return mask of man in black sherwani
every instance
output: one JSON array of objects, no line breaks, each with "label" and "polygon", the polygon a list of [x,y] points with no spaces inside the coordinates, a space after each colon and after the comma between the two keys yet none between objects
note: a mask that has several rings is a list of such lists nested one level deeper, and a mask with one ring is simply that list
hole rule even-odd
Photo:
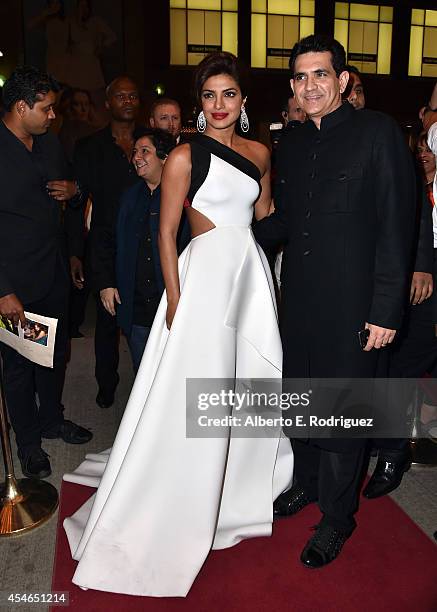
[{"label": "man in black sherwani", "polygon": [[[392,342],[400,326],[407,288],[415,210],[414,173],[410,155],[397,124],[389,116],[368,110],[356,112],[349,103],[342,103],[341,96],[348,82],[343,46],[331,38],[315,35],[303,39],[293,47],[290,60],[291,84],[298,102],[311,120],[294,129],[292,138],[283,137],[280,144],[274,214],[255,225],[255,237],[266,250],[285,243],[281,278],[282,300],[283,378],[315,379],[320,378],[373,378],[379,371],[385,352],[380,349]],[[301,561],[309,568],[321,567],[335,559],[356,525],[354,517],[358,502],[358,491],[366,439],[324,439],[292,440],[295,456],[295,482],[292,488],[280,496],[274,506],[275,515],[291,515],[317,500],[323,518],[302,552]],[[358,331],[369,329],[367,345],[362,350],[358,338]]]}]

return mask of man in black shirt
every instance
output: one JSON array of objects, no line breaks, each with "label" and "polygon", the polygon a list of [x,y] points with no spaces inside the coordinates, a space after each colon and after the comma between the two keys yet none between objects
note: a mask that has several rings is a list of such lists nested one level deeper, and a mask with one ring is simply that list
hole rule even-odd
[{"label": "man in black shirt", "polygon": [[1,344],[5,390],[10,420],[16,434],[18,453],[24,474],[29,477],[44,478],[51,474],[51,467],[46,454],[41,447],[41,438],[60,438],[69,443],[85,443],[93,437],[90,432],[63,418],[61,400],[64,378],[67,335],[67,315],[69,283],[61,230],[61,206],[63,202],[79,203],[80,197],[76,183],[66,179],[67,171],[61,147],[55,136],[47,131],[55,116],[53,109],[59,86],[53,78],[32,67],[23,67],[16,70],[5,84],[3,94],[6,111],[0,126],[0,182],[2,186],[2,196],[0,202],[0,315],[21,324],[25,324],[24,310],[58,319],[54,355],[53,369],[40,366],[28,360],[6,345]]},{"label": "man in black shirt", "polygon": [[143,135],[135,142],[133,161],[138,175],[143,181],[125,192],[121,201],[116,230],[116,288],[107,288],[100,292],[103,304],[111,316],[117,314],[117,319],[128,341],[135,372],[138,370],[141,359],[164,287],[158,248],[158,239],[160,204],[160,189],[161,177],[166,158],[177,142],[169,133],[160,129],[144,129]]},{"label": "man in black shirt", "polygon": [[[99,388],[96,401],[102,408],[110,407],[114,400],[114,394],[119,378],[117,370],[119,358],[118,351],[119,334],[116,321],[103,307],[98,293],[103,289],[115,286],[114,257],[112,235],[120,198],[124,190],[139,181],[131,161],[134,142],[135,123],[138,113],[140,100],[137,86],[130,78],[122,76],[115,79],[108,87],[106,93],[106,106],[111,116],[110,124],[98,132],[78,142],[74,154],[74,163],[75,173],[84,194],[92,198],[92,211],[88,253],[86,257],[89,268],[87,275],[93,289],[96,293],[97,313],[95,335],[96,377]],[[84,256],[83,225],[83,209],[77,212],[69,211],[66,220],[67,233],[69,237],[73,282],[84,278],[82,263]]]}]

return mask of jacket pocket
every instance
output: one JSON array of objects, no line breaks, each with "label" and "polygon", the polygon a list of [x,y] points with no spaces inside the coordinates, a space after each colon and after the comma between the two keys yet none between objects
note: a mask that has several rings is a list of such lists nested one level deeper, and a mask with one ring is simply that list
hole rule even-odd
[{"label": "jacket pocket", "polygon": [[357,209],[359,201],[359,195],[361,184],[363,177],[363,168],[358,163],[350,166],[329,170],[329,167],[324,174],[321,186],[320,199],[321,211],[327,213],[347,213],[352,212]]}]

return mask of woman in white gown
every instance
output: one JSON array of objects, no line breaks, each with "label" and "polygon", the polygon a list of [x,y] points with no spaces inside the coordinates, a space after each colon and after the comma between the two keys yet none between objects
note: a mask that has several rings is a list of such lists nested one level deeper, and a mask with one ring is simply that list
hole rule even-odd
[{"label": "woman in white gown", "polygon": [[[226,52],[209,55],[197,67],[196,92],[203,109],[199,124],[206,132],[174,150],[167,159],[162,182],[160,233],[160,252],[166,291],[160,303],[128,404],[111,452],[90,456],[68,480],[99,487],[95,495],[64,523],[73,556],[79,562],[72,581],[81,587],[127,594],[157,596],[186,596],[210,550],[230,547],[245,538],[271,535],[273,500],[291,484],[293,461],[290,443],[277,429],[276,437],[242,437],[229,426],[226,437],[209,432],[203,437],[190,437],[186,435],[187,418],[196,420],[196,406],[186,407],[186,379],[281,378],[282,355],[272,281],[268,265],[250,230],[254,208],[257,219],[266,215],[270,205],[269,152],[262,144],[239,137],[234,130],[240,115],[243,128],[246,118],[235,57]],[[184,204],[194,238],[177,261],[176,235]]]}]

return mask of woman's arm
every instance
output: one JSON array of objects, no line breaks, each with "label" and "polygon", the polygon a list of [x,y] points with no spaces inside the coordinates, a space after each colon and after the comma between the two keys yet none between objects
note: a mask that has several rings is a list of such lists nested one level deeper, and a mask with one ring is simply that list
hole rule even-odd
[{"label": "woman's arm", "polygon": [[178,262],[176,242],[177,234],[181,218],[184,202],[189,190],[191,175],[191,153],[189,144],[185,144],[178,147],[171,152],[165,164],[161,184],[160,224],[158,241],[162,271],[166,289],[168,306],[166,320],[168,329],[170,329],[180,296],[180,290],[178,270]]}]

